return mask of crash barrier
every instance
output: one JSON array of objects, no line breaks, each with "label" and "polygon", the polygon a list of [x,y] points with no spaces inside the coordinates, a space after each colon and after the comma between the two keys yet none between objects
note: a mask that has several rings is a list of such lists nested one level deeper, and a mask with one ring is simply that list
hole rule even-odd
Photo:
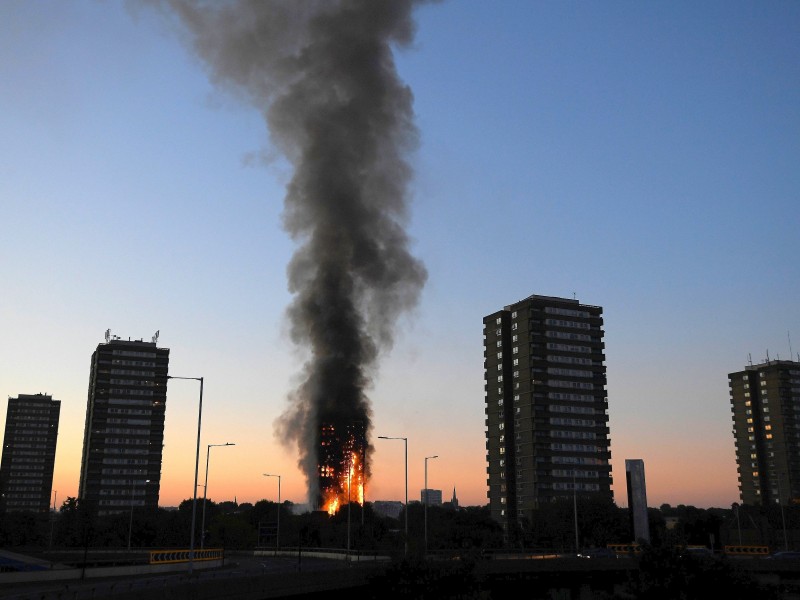
[{"label": "crash barrier", "polygon": [[[150,552],[149,564],[163,564],[189,562],[191,550],[154,550]],[[203,561],[220,560],[224,558],[224,550],[221,548],[213,549],[198,549],[194,550],[194,561]]]},{"label": "crash barrier", "polygon": [[726,545],[723,549],[724,554],[736,556],[767,556],[770,554],[769,547],[764,545]]},{"label": "crash barrier", "polygon": [[641,552],[641,546],[635,542],[630,544],[608,544],[607,548],[613,551],[617,554],[623,554],[630,555],[637,554]]}]

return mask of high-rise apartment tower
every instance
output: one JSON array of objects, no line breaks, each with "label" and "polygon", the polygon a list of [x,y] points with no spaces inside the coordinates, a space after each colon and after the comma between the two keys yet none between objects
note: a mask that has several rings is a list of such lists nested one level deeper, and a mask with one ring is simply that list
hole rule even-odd
[{"label": "high-rise apartment tower", "polygon": [[0,468],[0,507],[9,512],[18,511],[49,512],[61,402],[45,394],[26,395],[21,393],[17,398],[9,398]]},{"label": "high-rise apartment tower", "polygon": [[86,502],[101,515],[141,508],[157,508],[159,496],[169,355],[169,349],[156,347],[157,333],[152,342],[122,340],[106,331],[106,343],[100,343],[92,355],[79,490],[79,499]]},{"label": "high-rise apartment tower", "polygon": [[753,505],[777,502],[784,504],[800,501],[800,362],[781,360],[769,360],[760,364],[748,366],[742,371],[728,374],[740,495],[742,503]]},{"label": "high-rise apartment tower", "polygon": [[573,299],[534,295],[484,317],[485,410],[488,496],[491,515],[504,526],[510,542],[516,539],[521,521],[540,505],[560,497],[572,497],[573,493],[602,495],[612,499],[609,431],[608,422],[602,310],[599,306],[584,305]]}]

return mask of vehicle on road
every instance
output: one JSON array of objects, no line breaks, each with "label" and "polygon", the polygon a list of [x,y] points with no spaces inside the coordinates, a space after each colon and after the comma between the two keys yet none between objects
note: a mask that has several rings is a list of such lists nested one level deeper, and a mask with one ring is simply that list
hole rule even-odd
[{"label": "vehicle on road", "polygon": [[616,552],[606,547],[595,547],[581,550],[577,556],[580,558],[616,558],[617,556]]}]

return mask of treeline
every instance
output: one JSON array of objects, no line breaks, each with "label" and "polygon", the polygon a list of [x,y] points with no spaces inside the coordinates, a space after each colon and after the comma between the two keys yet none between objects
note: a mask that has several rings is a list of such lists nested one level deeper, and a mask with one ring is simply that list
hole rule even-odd
[{"label": "treeline", "polygon": [[[522,517],[517,531],[507,533],[491,518],[488,507],[429,506],[413,503],[408,506],[408,548],[415,553],[423,553],[426,539],[428,552],[469,550],[485,552],[508,550],[536,550],[569,553],[579,549],[634,541],[629,510],[602,498],[580,497],[550,503]],[[394,518],[374,512],[372,504],[346,506],[333,516],[317,512],[294,514],[292,504],[259,500],[256,504],[197,500],[195,507],[195,547],[251,550],[260,547],[323,547],[389,555],[405,550],[406,513]],[[96,516],[96,512],[73,497],[67,498],[55,515],[16,512],[0,515],[0,546],[40,548],[189,548],[194,501],[185,499],[176,510],[157,509],[151,512],[140,508],[109,516]],[[655,546],[704,545],[718,550],[724,545],[766,545],[773,549],[800,548],[800,506],[739,506],[704,509],[682,505],[675,507],[666,504],[649,510],[650,544]]]}]

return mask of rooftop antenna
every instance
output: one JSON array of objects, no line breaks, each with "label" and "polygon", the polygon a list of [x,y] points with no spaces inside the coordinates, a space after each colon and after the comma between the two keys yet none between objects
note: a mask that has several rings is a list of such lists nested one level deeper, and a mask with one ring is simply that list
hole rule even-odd
[{"label": "rooftop antenna", "polygon": [[105,339],[106,343],[108,343],[110,339],[111,333],[110,328],[105,331]]},{"label": "rooftop antenna", "polygon": [[793,354],[792,346],[791,341],[790,333],[791,332],[787,331],[787,335],[790,353],[789,355],[789,359],[791,362],[791,358]]},{"label": "rooftop antenna", "polygon": [[153,336],[152,339],[152,343],[156,344],[158,339],[160,330],[157,330]]},{"label": "rooftop antenna", "polygon": [[748,353],[748,358],[749,366],[753,366],[752,360],[752,356],[751,353]]},{"label": "rooftop antenna", "polygon": [[766,353],[766,362],[769,362],[770,360],[769,356],[769,352],[767,348]]}]

